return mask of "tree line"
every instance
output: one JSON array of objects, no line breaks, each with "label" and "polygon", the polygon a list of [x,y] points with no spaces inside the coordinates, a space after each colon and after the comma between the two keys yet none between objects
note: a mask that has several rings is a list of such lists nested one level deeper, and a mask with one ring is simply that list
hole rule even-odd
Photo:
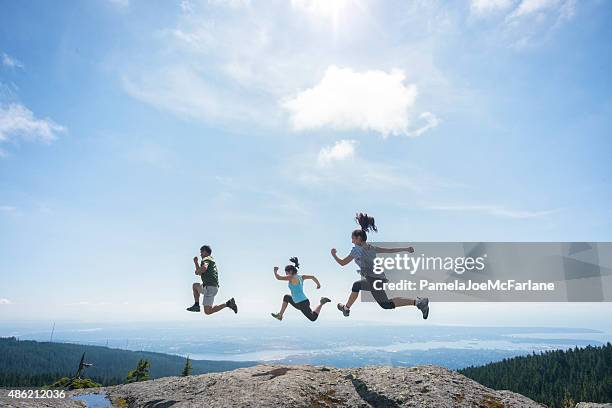
[{"label": "tree line", "polygon": [[87,360],[94,365],[86,370],[86,376],[96,383],[103,385],[114,385],[127,382],[127,373],[137,368],[141,360],[149,363],[147,374],[150,379],[181,375],[186,369],[185,364],[189,364],[188,374],[198,374],[225,371],[257,364],[253,362],[242,362],[195,360],[188,360],[184,357],[159,353],[122,350],[104,347],[64,343],[36,342],[9,337],[0,339],[0,387],[33,387],[49,385],[64,377],[70,378],[75,375],[81,356],[85,351]]},{"label": "tree line", "polygon": [[519,393],[553,408],[570,406],[574,406],[576,402],[612,402],[612,344],[608,343],[600,347],[590,346],[565,350],[547,351],[508,359],[478,367],[471,366],[457,371],[488,387],[499,390],[509,390]]}]

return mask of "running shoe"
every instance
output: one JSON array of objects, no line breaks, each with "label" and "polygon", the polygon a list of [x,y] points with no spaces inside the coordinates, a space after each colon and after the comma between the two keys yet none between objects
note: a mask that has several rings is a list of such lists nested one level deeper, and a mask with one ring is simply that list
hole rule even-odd
[{"label": "running shoe", "polygon": [[232,298],[226,302],[226,306],[233,310],[235,312],[233,313],[238,313],[238,308],[237,306],[234,298]]},{"label": "running shoe", "polygon": [[350,314],[350,309],[348,308],[344,305],[340,303],[338,303],[337,308],[342,312],[345,317],[348,317]]},{"label": "running shoe", "polygon": [[325,304],[331,302],[331,300],[329,298],[325,297],[321,297],[320,302],[320,304],[324,305]]},{"label": "running shoe", "polygon": [[282,321],[282,315],[281,317],[280,313],[271,313],[271,316],[280,321]]},{"label": "running shoe", "polygon": [[200,307],[199,303],[193,303],[195,304],[190,307],[186,308],[187,311],[194,312],[200,312]]},{"label": "running shoe", "polygon": [[421,298],[417,297],[416,306],[419,310],[421,310],[423,315],[423,319],[427,319],[429,314],[429,308],[428,304],[429,300],[427,297],[423,298]]}]

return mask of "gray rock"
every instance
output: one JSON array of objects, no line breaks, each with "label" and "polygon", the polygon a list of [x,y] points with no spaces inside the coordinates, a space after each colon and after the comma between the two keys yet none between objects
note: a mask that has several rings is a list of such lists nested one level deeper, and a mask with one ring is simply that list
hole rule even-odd
[{"label": "gray rock", "polygon": [[575,408],[612,408],[612,403],[599,403],[585,402],[581,402],[577,404]]},{"label": "gray rock", "polygon": [[388,408],[403,407],[541,407],[543,406],[519,394],[507,391],[495,391],[453,371],[435,366],[421,366],[409,368],[375,366],[347,369],[340,369],[315,366],[294,366],[260,365],[227,372],[184,377],[169,377],[143,382],[102,388],[111,398],[116,406],[171,408],[194,407],[290,407],[294,408],[305,407],[315,408],[336,407],[384,407]]}]

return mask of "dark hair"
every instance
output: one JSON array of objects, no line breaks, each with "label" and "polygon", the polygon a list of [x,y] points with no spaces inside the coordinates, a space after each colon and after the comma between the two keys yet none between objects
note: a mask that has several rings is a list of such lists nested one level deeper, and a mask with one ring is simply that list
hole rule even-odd
[{"label": "dark hair", "polygon": [[285,272],[288,272],[292,274],[297,274],[297,270],[299,267],[299,262],[297,257],[293,257],[289,260],[295,265],[287,265],[285,268]]},{"label": "dark hair", "polygon": [[200,249],[200,251],[205,251],[210,255],[212,254],[212,250],[210,246],[208,245],[203,245]]},{"label": "dark hair", "polygon": [[367,232],[372,231],[377,232],[378,230],[375,224],[375,219],[372,217],[367,215],[367,213],[357,213],[355,218],[356,222],[360,225],[361,229],[357,229],[352,232],[352,236],[356,237],[360,237],[363,241],[367,241]]}]

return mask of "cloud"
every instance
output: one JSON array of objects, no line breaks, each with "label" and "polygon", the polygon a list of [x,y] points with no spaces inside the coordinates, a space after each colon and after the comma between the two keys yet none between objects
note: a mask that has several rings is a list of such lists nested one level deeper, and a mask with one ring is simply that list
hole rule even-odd
[{"label": "cloud", "polygon": [[501,18],[500,24],[495,26],[499,28],[500,39],[496,39],[496,42],[503,41],[513,48],[518,50],[543,44],[563,23],[572,19],[576,12],[576,0],[472,0],[470,4],[470,14],[480,18]]},{"label": "cloud", "polygon": [[512,46],[517,49],[529,48],[543,43],[560,27],[566,22],[574,18],[576,5],[575,0],[522,0],[514,10],[505,17],[505,31],[507,36],[513,38]]},{"label": "cloud", "polygon": [[356,147],[358,142],[354,140],[339,140],[332,146],[323,147],[319,152],[317,161],[319,165],[324,166],[328,165],[332,162],[346,160],[354,157]]},{"label": "cloud", "polygon": [[389,72],[374,70],[357,72],[350,68],[341,68],[333,65],[328,67],[322,79],[317,85],[283,101],[282,105],[289,113],[293,129],[297,131],[327,127],[337,130],[355,130],[374,131],[386,136],[392,134],[407,134],[410,122],[410,111],[414,106],[417,95],[417,87],[413,84],[405,84],[405,73],[399,69],[394,69]]},{"label": "cloud", "polygon": [[420,127],[410,132],[409,135],[414,136],[419,136],[429,130],[433,129],[439,125],[440,121],[433,113],[429,112],[424,112],[419,115],[419,119],[423,120],[425,123]]},{"label": "cloud", "polygon": [[[374,160],[363,154],[357,149],[358,142],[354,140],[340,140],[332,145],[323,147],[316,153],[301,153],[288,158],[286,167],[290,167],[294,170],[286,176],[292,181],[297,181],[305,187],[317,189],[332,189],[336,192],[340,189],[347,192],[372,194],[373,192],[387,194],[392,190],[395,195],[410,194],[420,194],[449,187],[456,188],[458,184],[439,178],[411,163],[404,161],[399,164],[392,164],[388,161],[380,161]],[[347,182],[355,179],[358,174],[359,183]]]},{"label": "cloud", "polygon": [[450,206],[431,206],[427,209],[443,211],[466,212],[466,211],[473,212],[478,212],[490,215],[519,219],[537,218],[549,215],[557,211],[557,210],[532,211],[516,210],[494,205],[454,205]]},{"label": "cloud", "polygon": [[0,305],[9,305],[13,303],[8,299],[4,298],[0,298]]},{"label": "cloud", "polygon": [[48,143],[56,139],[58,133],[65,132],[66,128],[58,124],[47,118],[43,119],[36,118],[32,112],[26,107],[18,103],[12,103],[4,106],[0,106],[0,143],[8,141],[11,139],[20,138],[28,141],[37,140]]},{"label": "cloud", "polygon": [[11,213],[16,211],[17,209],[16,207],[12,206],[4,205],[0,205],[0,212]]},{"label": "cloud", "polygon": [[124,89],[131,96],[162,110],[169,111],[177,115],[188,118],[206,121],[215,121],[230,120],[236,123],[261,120],[255,107],[241,100],[232,90],[221,87],[206,79],[204,75],[192,68],[181,66],[177,66],[159,71],[145,74],[138,79],[123,78]]},{"label": "cloud", "polygon": [[[390,99],[375,114],[383,117],[379,120],[371,118],[358,124],[376,132],[410,132],[411,119],[425,110],[436,111],[444,104],[456,106],[449,95],[452,85],[435,65],[434,50],[420,42],[420,38],[388,41],[390,35],[394,36],[403,27],[404,19],[392,19],[385,28],[362,3],[359,8],[347,0],[337,27],[332,27],[320,16],[312,16],[319,6],[327,10],[327,1],[285,1],[253,3],[238,1],[204,0],[177,4],[178,16],[174,25],[153,30],[149,43],[135,51],[127,46],[118,52],[124,63],[116,66],[126,92],[140,101],[177,115],[209,123],[222,123],[228,126],[257,128],[280,129],[290,123],[290,111],[278,106],[297,99],[300,90],[306,90],[319,82],[332,66],[345,67],[354,74],[379,76],[398,82],[392,93],[381,97],[400,97],[399,105]],[[417,84],[428,104],[428,109],[417,108],[414,101]],[[382,111],[387,107],[401,109],[403,103],[409,111]],[[412,7],[404,6],[401,11],[418,14]],[[410,83],[402,83],[404,72],[409,73]],[[420,14],[413,19],[428,27]],[[431,35],[427,35],[427,43],[434,41]],[[423,32],[422,25],[414,29]],[[430,107],[434,99],[437,106]]]},{"label": "cloud", "polygon": [[516,0],[472,0],[470,4],[470,9],[471,13],[479,16],[483,16],[498,12],[505,11],[512,7],[516,2]]},{"label": "cloud", "polygon": [[10,68],[22,68],[24,67],[22,63],[18,60],[12,57],[5,53],[1,53],[2,61],[2,65],[3,65]]},{"label": "cloud", "polygon": [[562,2],[559,0],[523,0],[515,10],[510,14],[509,18],[514,18],[521,17],[537,13],[548,11],[557,8]]}]

